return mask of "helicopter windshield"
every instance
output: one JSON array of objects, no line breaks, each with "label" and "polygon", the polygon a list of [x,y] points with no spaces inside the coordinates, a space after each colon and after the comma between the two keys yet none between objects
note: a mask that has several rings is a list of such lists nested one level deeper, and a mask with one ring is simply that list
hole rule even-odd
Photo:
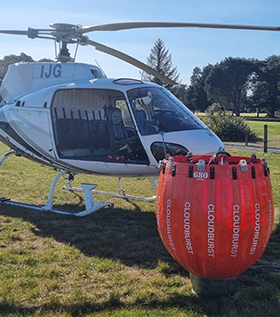
[{"label": "helicopter windshield", "polygon": [[127,92],[128,96],[140,133],[143,135],[155,134],[159,132],[167,132],[188,130],[201,129],[207,128],[195,117],[192,112],[173,96],[170,92],[163,88],[142,88],[140,89],[134,89]]}]

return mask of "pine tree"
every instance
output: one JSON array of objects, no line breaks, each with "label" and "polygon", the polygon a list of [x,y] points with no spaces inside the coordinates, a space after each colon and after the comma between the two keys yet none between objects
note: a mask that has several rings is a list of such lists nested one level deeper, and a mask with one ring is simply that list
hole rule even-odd
[{"label": "pine tree", "polygon": [[[178,82],[179,76],[177,69],[177,67],[173,67],[171,54],[170,54],[168,49],[165,48],[164,42],[159,38],[155,43],[147,60],[147,65],[149,66],[158,72],[171,79],[176,82]],[[162,86],[169,89],[171,88],[171,86],[163,82],[159,79],[143,71],[141,74],[141,79],[147,81],[153,82]]]}]

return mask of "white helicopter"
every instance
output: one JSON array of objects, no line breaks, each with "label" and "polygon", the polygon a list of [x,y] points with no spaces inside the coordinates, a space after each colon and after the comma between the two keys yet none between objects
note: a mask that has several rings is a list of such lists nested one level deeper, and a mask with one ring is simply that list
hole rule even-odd
[{"label": "white helicopter", "polygon": [[[76,63],[69,53],[68,44],[90,45],[103,52],[123,60],[147,72],[169,84],[176,83],[139,61],[119,51],[90,40],[84,33],[99,31],[114,31],[141,28],[168,27],[190,27],[244,29],[274,31],[280,31],[277,27],[246,26],[213,24],[158,22],[126,22],[82,27],[78,25],[59,23],[50,24],[51,29],[34,29],[29,27],[27,31],[9,30],[0,30],[3,34],[25,35],[32,39],[38,38],[54,40],[59,46],[56,63],[21,63],[10,66],[0,88],[0,93],[3,99],[0,105],[0,139],[13,150],[0,159],[0,167],[5,159],[12,155],[23,156],[61,170],[52,183],[48,201],[44,206],[30,205],[1,198],[0,202],[41,210],[48,210],[63,214],[73,214],[65,211],[53,209],[52,199],[56,183],[62,175],[67,176],[65,189],[84,191],[86,210],[74,214],[82,217],[111,204],[93,200],[93,193],[105,193],[94,189],[97,185],[89,184],[81,184],[81,188],[72,188],[71,183],[77,173],[112,175],[119,176],[119,193],[106,193],[120,197],[142,199],[139,197],[126,195],[122,187],[121,178],[125,176],[147,176],[156,192],[159,171],[158,162],[168,155],[186,154],[190,152],[197,154],[213,154],[224,149],[223,144],[214,133],[166,89],[155,84],[127,78],[109,79],[100,68],[94,65]],[[154,197],[141,198],[154,201]]]}]

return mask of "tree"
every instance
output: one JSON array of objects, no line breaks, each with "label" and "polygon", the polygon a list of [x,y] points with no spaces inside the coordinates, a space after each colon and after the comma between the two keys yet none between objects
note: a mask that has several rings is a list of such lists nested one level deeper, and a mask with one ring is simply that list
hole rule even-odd
[{"label": "tree", "polygon": [[[169,54],[169,50],[165,48],[164,42],[160,38],[155,42],[147,61],[147,65],[153,69],[174,81],[178,83],[179,75],[177,67],[173,67],[171,54]],[[141,74],[141,79],[144,80],[156,83],[170,90],[172,85],[167,84],[155,77],[143,71]]]},{"label": "tree", "polygon": [[206,80],[205,89],[211,101],[218,103],[225,109],[230,109],[238,117],[242,108],[246,103],[249,84],[251,78],[253,73],[256,69],[256,64],[255,60],[242,58],[233,58],[229,57],[219,63],[215,64],[212,68]]},{"label": "tree", "polygon": [[31,56],[29,56],[23,53],[22,52],[19,56],[12,54],[4,57],[3,60],[0,60],[0,80],[4,80],[3,79],[8,69],[8,67],[11,63],[12,64],[23,62],[32,62],[34,61]]},{"label": "tree", "polygon": [[213,66],[209,64],[209,65],[203,68],[203,70],[202,70],[198,67],[193,68],[193,73],[190,79],[190,84],[187,89],[186,96],[186,105],[192,110],[199,110],[203,111],[207,109],[211,104],[211,103],[208,99],[207,92],[206,94],[205,87],[205,81],[212,67]]},{"label": "tree", "polygon": [[155,43],[147,60],[147,65],[165,76],[178,83],[178,85],[173,85],[167,84],[156,77],[145,72],[141,72],[141,79],[147,81],[153,82],[164,87],[172,92],[182,103],[186,104],[187,100],[186,101],[187,94],[186,90],[188,86],[179,82],[179,74],[177,70],[177,67],[173,67],[172,58],[171,54],[170,54],[168,49],[166,49],[164,42],[159,38]]},{"label": "tree", "polygon": [[206,115],[203,119],[210,129],[220,137],[222,141],[239,142],[243,142],[247,138],[248,141],[253,142],[259,141],[259,139],[255,133],[255,132],[251,130],[249,126],[243,117],[237,117],[233,116],[226,111],[223,110],[219,104],[213,104],[206,110]]},{"label": "tree", "polygon": [[[34,62],[33,58],[31,56],[24,54],[26,53],[21,53],[20,55],[16,55],[12,54],[4,57],[3,60],[0,60],[0,86],[8,70],[9,65],[12,64],[24,62]],[[44,58],[44,59],[39,60],[39,62],[53,62],[53,60]],[[1,95],[0,94],[0,103],[2,99]]]},{"label": "tree", "polygon": [[[0,81],[3,80],[4,77],[8,69],[8,66],[11,64],[19,63],[24,62],[34,62],[33,58],[31,56],[24,54],[26,53],[21,53],[20,55],[16,55],[12,54],[4,57],[3,60],[0,60]],[[53,60],[44,58],[44,59],[39,60],[39,62],[53,62]]]},{"label": "tree", "polygon": [[264,61],[260,61],[258,64],[258,69],[256,74],[254,78],[254,83],[253,83],[251,100],[252,100],[254,105],[258,110],[263,109],[267,112],[270,117],[275,117],[275,112],[280,109],[280,56],[273,55],[269,57]]}]

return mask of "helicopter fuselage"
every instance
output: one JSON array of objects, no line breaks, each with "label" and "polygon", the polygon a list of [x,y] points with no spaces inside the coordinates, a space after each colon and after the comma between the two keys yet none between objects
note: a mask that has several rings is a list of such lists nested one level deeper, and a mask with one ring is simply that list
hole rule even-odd
[{"label": "helicopter fuselage", "polygon": [[212,154],[224,148],[221,140],[212,132],[201,121],[167,90],[160,86],[132,79],[108,79],[99,68],[93,65],[77,63],[23,63],[10,66],[0,88],[2,99],[0,110],[0,139],[21,155],[48,165],[76,173],[93,173],[123,176],[144,176],[159,175],[158,161],[166,156],[191,152],[195,154]]}]

